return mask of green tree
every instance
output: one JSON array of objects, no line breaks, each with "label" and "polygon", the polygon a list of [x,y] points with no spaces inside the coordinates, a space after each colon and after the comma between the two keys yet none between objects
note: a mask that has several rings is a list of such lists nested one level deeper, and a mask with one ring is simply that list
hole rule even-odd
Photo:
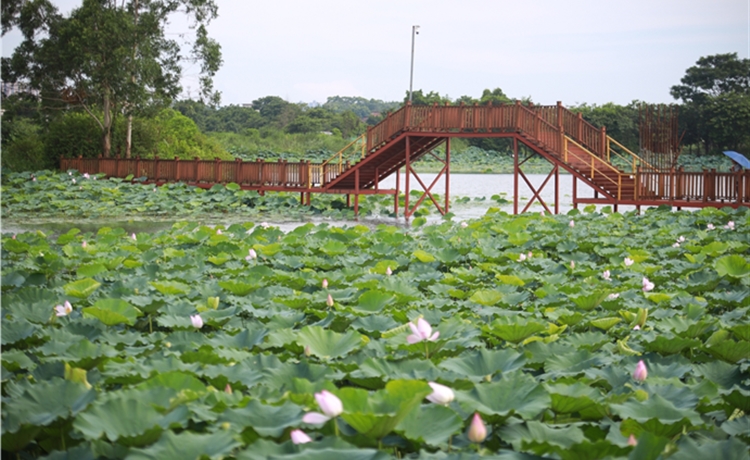
[{"label": "green tree", "polygon": [[736,53],[726,53],[699,58],[695,65],[687,69],[680,85],[673,86],[670,92],[673,97],[682,101],[684,105],[683,114],[688,121],[684,126],[689,129],[684,140],[703,144],[705,153],[726,148],[750,147],[750,118],[747,114],[750,106],[750,59],[739,59]]},{"label": "green tree", "polygon": [[585,120],[597,127],[606,127],[607,134],[633,151],[637,152],[639,148],[639,116],[638,107],[640,103],[636,100],[626,106],[622,106],[611,102],[601,105],[591,104],[593,105],[583,104],[570,108],[575,113],[581,113]]},{"label": "green tree", "polygon": [[[27,80],[32,87],[41,91],[44,104],[79,108],[95,120],[101,131],[101,149],[105,156],[110,155],[112,127],[118,114],[138,114],[151,107],[166,105],[180,92],[181,59],[188,59],[201,64],[201,97],[213,104],[217,104],[219,95],[212,89],[212,78],[221,63],[220,46],[207,36],[206,25],[218,15],[214,0],[133,0],[118,2],[114,0],[85,0],[66,17],[59,14],[49,0],[36,0],[26,3],[13,0],[7,9],[3,3],[3,12],[12,16],[3,18],[3,33],[15,26],[19,27],[25,38],[9,60],[3,60],[3,75],[10,81]],[[173,13],[185,14],[194,23],[196,34],[189,56],[182,56],[180,46],[177,41],[166,38],[165,28]]]}]

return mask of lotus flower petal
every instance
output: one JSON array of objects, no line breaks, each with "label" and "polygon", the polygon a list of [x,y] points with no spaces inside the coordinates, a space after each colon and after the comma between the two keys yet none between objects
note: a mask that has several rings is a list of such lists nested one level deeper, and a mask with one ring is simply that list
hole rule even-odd
[{"label": "lotus flower petal", "polygon": [[332,393],[324,389],[322,392],[315,394],[315,398],[324,414],[329,417],[335,417],[339,415],[343,412],[343,405],[340,399]]},{"label": "lotus flower petal", "polygon": [[302,419],[303,423],[314,424],[322,424],[326,422],[332,418],[317,412],[309,412],[304,415]]},{"label": "lotus flower petal", "polygon": [[428,382],[433,391],[433,393],[427,396],[428,400],[436,404],[446,405],[455,399],[455,395],[451,388],[434,382]]},{"label": "lotus flower petal", "polygon": [[295,444],[302,444],[311,442],[312,440],[308,435],[301,430],[295,429],[290,432],[291,441]]}]

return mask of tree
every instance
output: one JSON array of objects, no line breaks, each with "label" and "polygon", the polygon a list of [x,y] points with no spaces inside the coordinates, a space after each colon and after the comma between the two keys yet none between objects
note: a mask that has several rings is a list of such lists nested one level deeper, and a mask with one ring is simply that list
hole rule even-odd
[{"label": "tree", "polygon": [[728,148],[738,148],[743,145],[750,148],[750,117],[748,110],[750,106],[750,59],[738,59],[736,52],[703,57],[697,61],[695,66],[688,68],[680,84],[672,87],[670,93],[676,99],[682,100],[684,104],[682,115],[688,122],[684,125],[688,130],[685,137],[685,141],[702,143],[706,152]]},{"label": "tree", "polygon": [[[4,79],[7,71],[10,81],[24,80],[40,91],[45,105],[80,109],[96,120],[101,132],[102,150],[105,156],[110,155],[112,130],[115,116],[136,114],[154,106],[166,106],[180,91],[181,61],[190,59],[201,63],[201,97],[210,103],[217,104],[220,96],[212,89],[212,78],[221,63],[220,46],[207,36],[206,25],[218,15],[214,0],[134,0],[118,2],[114,0],[86,0],[67,17],[60,16],[49,0],[33,0],[26,3],[13,0],[7,9],[3,2],[3,13],[11,14],[10,18],[3,17],[3,32],[14,26],[21,28],[24,39],[11,58],[3,62]],[[178,42],[166,38],[165,31],[169,17],[178,12],[186,14],[192,22],[196,36],[189,56],[182,56]]]}]

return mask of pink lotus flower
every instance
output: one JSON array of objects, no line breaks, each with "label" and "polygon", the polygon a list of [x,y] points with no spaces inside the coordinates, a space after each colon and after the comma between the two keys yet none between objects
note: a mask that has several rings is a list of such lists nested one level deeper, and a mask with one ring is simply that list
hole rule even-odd
[{"label": "pink lotus flower", "polygon": [[83,241],[81,246],[83,247],[81,248],[86,248],[87,246],[87,242],[85,241]]},{"label": "pink lotus flower", "polygon": [[715,229],[715,227],[712,223],[708,223],[710,224],[707,224],[707,230],[710,230],[708,231]]},{"label": "pink lotus flower", "polygon": [[725,229],[734,230],[735,226],[735,225],[734,221],[729,221],[725,227],[724,227]]},{"label": "pink lotus flower", "polygon": [[389,265],[386,270],[386,274],[387,276],[391,276],[393,272],[392,271]]},{"label": "pink lotus flower", "polygon": [[633,328],[634,331],[639,331],[641,329],[640,326],[641,325],[635,325]]},{"label": "pink lotus flower", "polygon": [[199,314],[197,315],[191,315],[190,317],[192,325],[196,328],[199,329],[204,325],[204,323],[201,316]]},{"label": "pink lotus flower", "polygon": [[521,262],[525,261],[527,258],[526,254],[523,254],[523,253],[519,255],[519,257],[518,261]]},{"label": "pink lotus flower", "polygon": [[487,435],[487,430],[485,425],[482,419],[479,414],[475,412],[467,434],[468,439],[472,442],[477,443],[481,443],[486,439]]},{"label": "pink lotus flower", "polygon": [[575,225],[574,219],[573,221],[572,219],[569,223],[569,227],[573,228]]},{"label": "pink lotus flower", "polygon": [[679,243],[685,242],[685,237],[683,236],[679,236],[679,238],[677,240],[678,244]]},{"label": "pink lotus flower", "polygon": [[324,278],[322,282],[322,287],[323,289],[327,289],[328,287],[328,280]]},{"label": "pink lotus flower", "polygon": [[649,281],[645,276],[642,280],[642,288],[643,292],[647,292],[653,290],[655,286],[655,284]]},{"label": "pink lotus flower", "polygon": [[634,435],[632,434],[631,434],[628,439],[627,444],[630,446],[635,446],[637,445],[637,441]]},{"label": "pink lotus flower", "polygon": [[323,413],[314,412],[310,412],[304,415],[302,420],[304,423],[315,424],[321,424],[326,422],[331,419],[336,417],[343,412],[343,405],[341,401],[338,397],[326,390],[323,391],[314,395],[317,402],[320,408]]},{"label": "pink lotus flower", "polygon": [[332,294],[328,294],[326,302],[328,307],[333,307],[334,305],[334,300],[331,295]]},{"label": "pink lotus flower", "polygon": [[222,235],[222,231],[221,229],[217,229],[216,234],[218,235]]},{"label": "pink lotus flower", "polygon": [[290,436],[291,440],[294,444],[302,444],[311,442],[312,440],[308,435],[301,430],[295,429],[290,432]]},{"label": "pink lotus flower", "polygon": [[533,257],[533,254],[530,250],[527,254],[527,258],[530,259]]},{"label": "pink lotus flower", "polygon": [[135,233],[131,233],[131,239],[135,241],[137,241],[137,238]]},{"label": "pink lotus flower", "polygon": [[439,330],[432,334],[432,329],[430,325],[427,321],[422,318],[419,318],[416,325],[412,322],[408,323],[413,333],[407,337],[407,342],[410,344],[418,343],[424,340],[433,341],[437,340],[439,336]]},{"label": "pink lotus flower", "polygon": [[430,401],[436,404],[446,405],[453,401],[455,397],[454,393],[451,388],[434,382],[428,382],[434,393],[429,394],[426,398]]},{"label": "pink lotus flower", "polygon": [[460,224],[462,228],[466,228],[468,227],[468,223],[464,222],[460,222],[462,223]]},{"label": "pink lotus flower", "polygon": [[55,313],[57,317],[60,317],[69,315],[72,311],[72,306],[69,301],[65,301],[63,305],[58,305],[54,307]]},{"label": "pink lotus flower", "polygon": [[609,300],[614,300],[618,298],[619,298],[619,293],[610,293],[608,297]]},{"label": "pink lotus flower", "polygon": [[630,259],[629,257],[625,257],[623,261],[625,266],[630,266],[634,264],[634,260]]},{"label": "pink lotus flower", "polygon": [[674,248],[679,248],[680,246],[679,242],[675,242],[672,246]]},{"label": "pink lotus flower", "polygon": [[262,228],[266,229],[270,227],[270,226],[267,222],[263,222],[259,224]]},{"label": "pink lotus flower", "polygon": [[251,247],[248,252],[248,256],[245,257],[246,260],[249,261],[253,260],[257,258],[257,253]]},{"label": "pink lotus flower", "polygon": [[635,381],[642,382],[646,380],[648,372],[645,364],[643,360],[640,360],[637,364],[635,369],[633,373],[633,377]]},{"label": "pink lotus flower", "polygon": [[85,179],[89,179],[90,177],[88,173],[84,173],[83,176]]},{"label": "pink lotus flower", "polygon": [[610,272],[609,270],[605,270],[602,274],[602,278],[605,280],[609,281],[611,280],[610,276]]}]

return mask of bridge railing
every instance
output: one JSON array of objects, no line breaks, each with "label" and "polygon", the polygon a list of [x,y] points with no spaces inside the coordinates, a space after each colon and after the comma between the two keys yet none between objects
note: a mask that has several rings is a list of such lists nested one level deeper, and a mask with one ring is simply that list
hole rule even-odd
[{"label": "bridge railing", "polygon": [[744,171],[732,173],[724,173],[713,170],[705,170],[701,172],[687,172],[680,168],[665,172],[664,171],[638,170],[636,184],[638,191],[638,198],[644,200],[671,200],[705,202],[743,203],[750,204],[750,171]]},{"label": "bridge railing", "polygon": [[[101,157],[95,158],[60,158],[60,169],[65,170],[74,169],[82,173],[96,174],[103,173],[108,177],[124,178],[130,175],[137,179],[143,178],[147,183],[158,183],[182,181],[192,185],[209,184],[224,184],[232,182],[248,187],[278,187],[308,189],[313,184],[319,184],[326,177],[330,179],[341,172],[338,164],[321,165],[308,162],[267,162],[260,160],[252,162],[247,162],[236,159],[232,161],[194,159],[190,160],[173,159],[169,160],[156,157],[152,159],[131,158],[125,159],[117,157],[107,158]],[[319,171],[315,177],[311,177],[312,170]]]}]

